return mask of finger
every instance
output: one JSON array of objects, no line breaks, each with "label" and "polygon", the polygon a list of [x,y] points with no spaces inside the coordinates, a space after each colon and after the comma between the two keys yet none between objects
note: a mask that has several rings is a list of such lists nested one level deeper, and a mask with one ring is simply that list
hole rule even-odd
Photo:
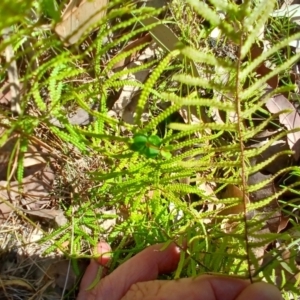
[{"label": "finger", "polygon": [[99,256],[97,257],[96,261],[99,262],[97,263],[103,266],[108,265],[106,264],[110,261],[111,255],[111,248],[109,244],[105,242],[99,242],[96,248],[95,254]]},{"label": "finger", "polygon": [[[248,281],[224,277],[201,276],[196,278],[185,278],[177,280],[169,280],[167,281],[157,280],[145,282],[140,282],[132,285],[122,300],[142,300],[165,299],[180,300],[184,299],[195,300],[233,300],[237,298],[242,291],[250,285]],[[250,299],[257,299],[255,298],[247,298]]]},{"label": "finger", "polygon": [[147,248],[120,266],[111,274],[104,278],[96,288],[97,300],[120,300],[128,290],[133,283],[152,280],[157,278],[158,274],[163,273],[168,273],[175,270],[178,264],[180,252],[176,245],[172,243],[165,250],[161,251],[164,244],[159,244],[151,246]]},{"label": "finger", "polygon": [[[205,286],[207,286],[207,290],[211,292],[214,296],[214,297],[207,299],[222,300],[232,300],[236,299],[241,292],[250,285],[251,285],[250,281],[241,279],[228,277],[224,276],[215,276],[206,275],[199,277],[203,282],[204,286],[202,286],[202,289],[205,289]],[[199,299],[205,299],[205,297],[201,298]]]},{"label": "finger", "polygon": [[[108,254],[111,252],[111,248],[110,248],[109,244],[108,244],[104,242],[100,242],[97,246],[96,252],[100,256],[96,259],[92,259],[89,264],[81,281],[80,287],[80,291],[78,295],[77,300],[86,299],[88,299],[89,291],[87,291],[88,287],[92,285],[92,284],[96,278],[98,273],[99,273],[99,267],[104,266],[109,262],[110,258]],[[103,268],[102,272],[101,277],[105,275],[104,268]]]},{"label": "finger", "polygon": [[[280,291],[274,286],[263,282],[259,282],[251,284],[249,281],[225,277],[221,277],[203,276],[208,279],[213,290],[216,296],[216,299],[225,299],[224,294],[230,295],[228,299],[245,300],[249,299],[262,300],[272,300],[270,299],[278,300],[282,299]],[[237,293],[235,297],[232,293]]]},{"label": "finger", "polygon": [[262,300],[283,300],[283,299],[280,292],[275,286],[262,282],[258,282],[249,286],[244,290],[242,292],[236,300],[245,300],[249,299]]}]

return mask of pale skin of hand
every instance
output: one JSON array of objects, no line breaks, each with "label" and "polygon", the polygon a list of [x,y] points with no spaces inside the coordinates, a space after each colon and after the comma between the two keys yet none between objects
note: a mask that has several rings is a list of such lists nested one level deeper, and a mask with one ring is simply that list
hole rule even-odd
[{"label": "pale skin of hand", "polygon": [[[167,249],[161,250],[164,244],[158,244],[149,247],[127,261],[106,277],[102,278],[93,290],[87,290],[96,277],[98,271],[99,265],[95,260],[92,260],[85,273],[81,282],[80,291],[77,300],[222,300],[282,300],[281,294],[277,288],[271,285],[261,282],[251,284],[249,281],[238,279],[205,275],[194,278],[185,278],[177,280],[156,280],[159,274],[163,274],[171,272],[175,270],[178,264],[180,251],[173,243]],[[98,253],[110,252],[110,246],[106,243],[100,243],[98,246]],[[103,266],[108,263],[109,257],[102,257],[100,262]]]}]

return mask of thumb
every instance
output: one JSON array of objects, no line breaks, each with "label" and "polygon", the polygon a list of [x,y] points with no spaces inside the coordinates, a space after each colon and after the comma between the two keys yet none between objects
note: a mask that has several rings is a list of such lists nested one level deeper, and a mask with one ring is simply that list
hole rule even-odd
[{"label": "thumb", "polygon": [[264,282],[258,282],[250,285],[240,293],[236,300],[245,300],[249,299],[262,300],[283,300],[283,299],[279,290],[274,286],[270,284],[268,284]]},{"label": "thumb", "polygon": [[[94,283],[98,283],[94,281],[96,280],[95,279],[100,281],[101,277],[105,276],[105,270],[104,266],[107,265],[110,259],[110,254],[111,250],[110,245],[104,242],[100,242],[97,246],[95,250],[96,254],[99,255],[97,259],[92,259],[89,265],[86,270],[84,275],[81,281],[80,287],[80,291],[78,295],[77,300],[86,299],[88,299],[88,295],[90,294],[89,290]],[[100,278],[96,278],[98,274],[101,274]],[[102,270],[100,269],[98,268],[102,268]]]}]

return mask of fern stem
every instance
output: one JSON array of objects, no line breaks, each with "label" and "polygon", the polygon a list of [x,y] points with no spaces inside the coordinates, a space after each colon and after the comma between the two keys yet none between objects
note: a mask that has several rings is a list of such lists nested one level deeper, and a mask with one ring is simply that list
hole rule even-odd
[{"label": "fern stem", "polygon": [[241,169],[241,182],[242,186],[241,188],[242,192],[243,208],[244,213],[243,214],[245,233],[245,239],[246,253],[248,265],[247,264],[248,269],[249,279],[252,284],[253,280],[251,273],[250,248],[250,244],[248,238],[248,234],[249,230],[247,220],[247,204],[246,199],[248,198],[246,190],[247,180],[247,167],[245,161],[246,157],[244,152],[245,148],[243,141],[244,141],[244,128],[243,124],[241,104],[240,93],[241,88],[240,87],[240,71],[242,63],[242,55],[241,46],[243,41],[240,35],[240,46],[238,52],[237,68],[236,81],[235,102],[237,118],[237,130],[239,138],[240,153]]}]

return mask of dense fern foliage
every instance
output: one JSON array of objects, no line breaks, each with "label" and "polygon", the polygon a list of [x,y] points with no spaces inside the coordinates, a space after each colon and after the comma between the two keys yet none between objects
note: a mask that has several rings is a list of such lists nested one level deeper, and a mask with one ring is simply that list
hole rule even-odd
[{"label": "dense fern foliage", "polygon": [[[163,10],[140,6],[130,1],[110,1],[106,16],[94,25],[93,38],[87,38],[91,30],[74,45],[67,47],[52,31],[59,18],[54,7],[49,6],[50,1],[19,1],[15,6],[6,0],[2,4],[10,17],[0,19],[1,30],[11,28],[8,36],[0,45],[1,54],[9,44],[13,46],[15,59],[26,66],[19,75],[25,92],[21,94],[21,113],[17,116],[1,108],[1,123],[5,130],[0,140],[2,146],[12,132],[18,132],[18,145],[12,156],[18,158],[18,181],[22,180],[22,152],[26,152],[27,143],[36,132],[46,127],[49,136],[55,136],[62,146],[61,153],[68,157],[68,145],[73,145],[82,157],[92,157],[99,162],[95,168],[84,171],[88,185],[83,185],[81,176],[75,176],[67,183],[73,188],[70,202],[59,198],[68,220],[67,224],[46,235],[40,242],[52,243],[45,253],[49,253],[58,247],[67,255],[73,258],[81,256],[102,237],[113,245],[114,257],[111,268],[151,243],[175,241],[189,255],[183,255],[174,277],[193,276],[203,273],[221,273],[255,280],[262,279],[276,284],[284,291],[297,291],[297,282],[289,280],[298,269],[293,260],[288,262],[280,255],[288,249],[291,258],[297,254],[297,236],[266,229],[274,212],[267,209],[277,200],[286,214],[286,218],[293,217],[282,196],[287,191],[298,188],[299,180],[282,186],[271,195],[251,201],[251,196],[282,175],[298,171],[297,167],[288,167],[277,172],[267,179],[253,184],[248,179],[283,154],[293,155],[292,151],[280,152],[257,164],[253,163],[270,145],[286,136],[287,131],[280,131],[259,147],[249,147],[249,142],[279,116],[265,112],[264,104],[274,95],[294,89],[292,85],[270,89],[267,83],[269,79],[282,72],[299,60],[300,53],[295,54],[264,76],[257,77],[256,68],[290,43],[300,37],[299,33],[281,40],[255,59],[251,59],[251,47],[257,43],[257,36],[276,6],[276,1],[244,1],[239,5],[229,1],[211,0],[209,5],[201,0],[188,0],[187,5],[209,24],[202,31],[200,39],[205,41],[214,28],[219,28],[222,39],[238,48],[236,59],[218,57],[208,48],[198,48],[181,43],[169,51],[160,52],[161,57],[133,69],[113,70],[113,65],[148,45],[143,44],[109,57],[112,50],[119,49],[131,39],[154,28],[160,21],[146,26],[143,20],[160,14]],[[141,89],[134,117],[134,125],[108,115],[108,98],[125,85]],[[93,121],[87,126],[72,125],[68,119],[68,112],[75,107],[80,107],[89,113]],[[141,119],[146,104],[158,101],[168,104],[167,108],[154,115],[146,122]],[[173,115],[183,107],[200,122],[177,123]],[[152,69],[145,83],[123,78],[131,72]],[[8,62],[1,67],[0,79],[5,82]],[[223,122],[216,122],[212,115],[217,111],[223,115]],[[162,88],[159,83],[167,72],[171,73]],[[116,220],[115,225],[109,228],[103,225],[108,220]],[[224,191],[233,186],[238,192],[228,194]],[[211,98],[203,95],[200,91],[213,91]],[[62,244],[67,240],[72,241],[67,249]],[[265,115],[261,122],[255,121],[258,115]],[[227,17],[223,20],[218,13],[220,9]],[[56,148],[50,137],[46,142]],[[45,30],[50,19],[52,28]],[[57,120],[61,126],[54,125],[53,119]]]}]

